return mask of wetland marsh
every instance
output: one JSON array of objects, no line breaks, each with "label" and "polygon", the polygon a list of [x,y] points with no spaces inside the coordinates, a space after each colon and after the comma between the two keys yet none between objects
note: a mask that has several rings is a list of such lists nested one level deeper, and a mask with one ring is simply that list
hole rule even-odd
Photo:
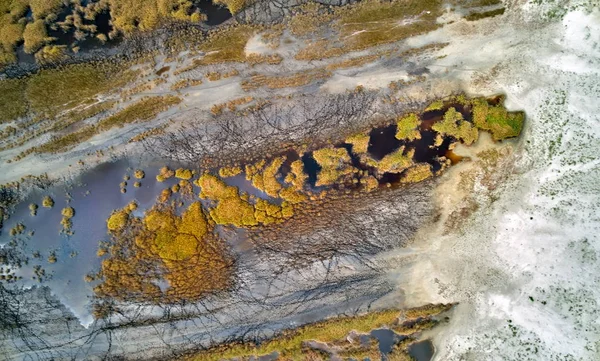
[{"label": "wetland marsh", "polygon": [[[555,70],[556,64],[543,57],[550,42],[567,53],[586,58],[595,14],[584,4],[572,4],[560,13],[544,0],[519,4],[493,0],[236,1],[153,1],[105,0],[48,2],[0,0],[0,163],[0,360],[95,359],[426,361],[466,358],[486,361],[491,354],[504,359],[587,359],[594,328],[559,305],[570,304],[586,316],[594,311],[581,306],[593,291],[558,286],[564,280],[539,261],[566,243],[533,233],[547,219],[577,219],[567,198],[575,193],[551,186],[567,179],[574,188],[596,161],[591,156],[560,158],[570,151],[588,152],[573,142],[574,124],[586,124],[586,104],[580,117],[563,113],[565,107],[589,98],[593,79]],[[577,222],[563,260],[546,263],[593,264],[594,238],[584,231],[595,221],[589,182],[577,204],[589,212],[588,223]],[[587,345],[564,351],[532,318],[574,320],[570,345]],[[575,97],[557,89],[568,83]],[[578,137],[584,143],[595,135]]]}]

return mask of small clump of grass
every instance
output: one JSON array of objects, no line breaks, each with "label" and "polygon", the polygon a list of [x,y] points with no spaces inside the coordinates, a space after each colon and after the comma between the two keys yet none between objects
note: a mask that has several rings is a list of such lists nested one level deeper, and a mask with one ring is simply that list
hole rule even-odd
[{"label": "small clump of grass", "polygon": [[425,108],[425,112],[430,111],[439,110],[443,108],[444,106],[444,102],[441,100],[436,100],[430,104]]},{"label": "small clump of grass", "polygon": [[352,152],[356,154],[362,154],[367,153],[369,145],[370,137],[368,134],[359,133],[349,137],[345,141],[345,142],[352,145]]},{"label": "small clump of grass", "polygon": [[318,186],[334,184],[342,178],[355,172],[355,168],[351,164],[351,160],[350,156],[345,148],[321,148],[313,152],[313,157],[317,163],[321,166],[321,170],[318,172],[316,185]]},{"label": "small clump of grass", "polygon": [[38,208],[38,205],[34,203],[31,203],[29,206],[30,213],[32,216],[36,216]]},{"label": "small clump of grass", "polygon": [[366,64],[371,63],[381,58],[381,54],[376,54],[370,55],[361,56],[345,60],[327,65],[326,68],[327,70],[332,71],[336,70],[362,66]]},{"label": "small clump of grass", "polygon": [[72,207],[68,206],[68,207],[63,208],[61,212],[62,216],[63,216],[61,220],[62,230],[63,233],[70,234],[71,232],[72,224],[72,220],[70,220],[74,217],[75,213],[75,209]]},{"label": "small clump of grass", "polygon": [[42,201],[42,206],[46,208],[52,208],[54,205],[54,200],[49,196],[45,196]]},{"label": "small clump of grass", "polygon": [[165,180],[170,178],[174,176],[175,174],[175,172],[166,166],[164,166],[159,170],[159,174],[156,176],[156,180],[159,182],[164,182]]},{"label": "small clump of grass", "polygon": [[147,138],[150,137],[161,135],[165,133],[165,129],[168,125],[169,124],[164,124],[157,127],[146,130],[132,137],[129,141],[129,143],[138,142],[142,141]]},{"label": "small clump of grass", "polygon": [[485,98],[476,98],[471,101],[473,108],[473,120],[474,124],[477,128],[491,132],[493,139],[498,140],[519,136],[522,130],[525,116],[523,112],[508,112],[501,102],[494,106],[490,106]]},{"label": "small clump of grass", "polygon": [[420,317],[427,317],[439,314],[445,312],[449,310],[457,304],[452,303],[447,304],[430,304],[426,305],[405,310],[403,314],[406,319],[416,319]]},{"label": "small clump of grass", "polygon": [[381,160],[377,161],[371,158],[363,157],[366,164],[375,168],[380,172],[385,173],[400,173],[412,166],[413,164],[414,148],[408,151],[404,155],[405,148],[406,147],[402,146],[393,152],[384,156]]},{"label": "small clump of grass", "polygon": [[433,124],[432,129],[443,135],[451,136],[463,142],[464,144],[469,145],[475,142],[478,138],[478,132],[477,128],[473,127],[472,124],[464,120],[462,114],[453,107],[450,107],[445,113],[442,121]]},{"label": "small clump of grass", "polygon": [[[295,60],[307,61],[320,60],[329,58],[338,57],[346,53],[346,49],[342,47],[338,46],[333,46],[330,41],[325,39],[321,39],[316,41],[310,42],[295,55]],[[327,69],[330,70],[335,70],[335,65],[333,67],[334,69]]]},{"label": "small clump of grass", "polygon": [[420,182],[433,176],[433,173],[431,169],[431,165],[427,163],[420,163],[408,168],[401,178],[401,183],[415,183]]},{"label": "small clump of grass", "polygon": [[176,91],[186,88],[200,85],[204,82],[200,79],[181,79],[174,83],[170,88],[171,90]]},{"label": "small clump of grass", "polygon": [[[129,209],[124,208],[124,209],[117,210],[113,211],[109,218],[107,220],[107,226],[108,230],[112,232],[116,232],[122,230],[126,225],[129,218],[130,213]],[[99,257],[105,254],[105,251],[103,254],[99,255]]]},{"label": "small clump of grass", "polygon": [[286,176],[284,180],[287,183],[292,185],[297,191],[301,191],[304,187],[305,183],[309,176],[304,172],[304,166],[303,161],[299,159],[291,163],[290,168],[290,172]]},{"label": "small clump of grass", "polygon": [[397,131],[395,137],[400,140],[406,140],[413,141],[411,140],[421,139],[421,134],[418,128],[421,122],[419,118],[416,114],[412,113],[399,119],[397,123]]},{"label": "small clump of grass", "polygon": [[247,201],[241,198],[238,192],[238,188],[227,184],[217,177],[208,173],[206,173],[196,180],[196,184],[201,188],[200,198],[207,199],[216,200],[217,206],[210,210],[210,217],[214,220],[216,224],[227,225],[233,225],[237,227],[241,227],[254,226],[258,224],[254,214],[254,207]]},{"label": "small clump of grass", "polygon": [[223,178],[232,177],[242,173],[242,168],[238,166],[234,166],[232,167],[223,167],[219,169],[219,176]]},{"label": "small clump of grass", "polygon": [[24,224],[19,222],[15,226],[10,229],[9,234],[11,237],[14,236],[21,234],[25,231],[26,227]]},{"label": "small clump of grass", "polygon": [[378,188],[379,186],[379,181],[373,176],[369,175],[369,176],[362,178],[361,177],[361,182],[364,186],[365,191],[370,192]]},{"label": "small clump of grass", "polygon": [[194,174],[194,172],[193,171],[189,169],[180,168],[175,171],[175,177],[181,179],[188,180],[192,178]]},{"label": "small clump of grass", "polygon": [[262,171],[258,171],[253,175],[251,180],[254,187],[264,192],[268,195],[272,197],[277,197],[280,190],[281,190],[282,186],[277,179],[276,176],[281,166],[285,161],[286,157],[279,157],[272,160],[270,164],[265,167]]},{"label": "small clump of grass", "polygon": [[61,212],[62,216],[69,218],[71,218],[75,215],[75,211],[73,207],[64,207]]}]

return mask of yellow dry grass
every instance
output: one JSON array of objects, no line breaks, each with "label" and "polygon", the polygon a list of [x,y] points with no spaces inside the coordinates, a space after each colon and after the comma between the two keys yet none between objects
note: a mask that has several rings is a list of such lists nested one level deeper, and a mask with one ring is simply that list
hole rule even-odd
[{"label": "yellow dry grass", "polygon": [[288,87],[299,87],[307,85],[315,81],[329,78],[332,74],[331,72],[324,69],[314,69],[312,70],[304,71],[285,76],[278,76],[256,75],[247,80],[242,81],[242,88],[247,91],[259,88],[263,86],[272,89],[280,89]]},{"label": "yellow dry grass", "polygon": [[413,166],[407,169],[401,180],[402,183],[415,183],[420,182],[424,180],[433,176],[433,173],[431,169],[431,165],[427,163],[421,163]]},{"label": "yellow dry grass", "polygon": [[412,113],[399,119],[397,123],[397,131],[395,137],[400,140],[405,139],[411,141],[417,139],[421,139],[421,134],[418,128],[421,122],[419,118],[416,114]]},{"label": "yellow dry grass", "polygon": [[317,163],[322,167],[318,174],[316,185],[318,186],[334,184],[346,176],[354,173],[356,169],[351,164],[351,160],[350,156],[345,148],[321,148],[313,152],[313,157]]},{"label": "yellow dry grass", "polygon": [[133,122],[146,121],[152,119],[161,112],[181,102],[180,98],[172,96],[167,96],[163,97],[153,97],[145,99],[126,108],[111,116],[101,120],[95,125],[85,127],[78,131],[54,139],[34,149],[36,153],[56,153],[65,151],[81,143],[86,141],[98,133],[109,130],[114,127],[122,127]]},{"label": "yellow dry grass", "polygon": [[441,0],[396,0],[392,1],[366,0],[346,8],[341,8],[337,11],[341,16],[336,25],[347,48],[351,50],[360,50],[383,44],[397,41],[431,31],[441,26],[434,21],[441,13]]},{"label": "yellow dry grass", "polygon": [[205,42],[200,45],[200,49],[208,54],[198,61],[198,64],[205,65],[226,62],[242,62],[246,61],[245,47],[248,40],[258,32],[259,28],[248,25],[237,25],[210,33]]}]

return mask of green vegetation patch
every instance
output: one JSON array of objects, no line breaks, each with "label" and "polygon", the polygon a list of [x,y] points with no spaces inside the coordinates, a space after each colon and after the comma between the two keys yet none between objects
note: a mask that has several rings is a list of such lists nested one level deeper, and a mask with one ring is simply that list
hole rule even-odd
[{"label": "green vegetation patch", "polygon": [[453,107],[451,107],[445,113],[442,121],[433,124],[432,129],[443,135],[450,136],[462,141],[467,145],[470,145],[478,139],[478,132],[477,128],[473,127],[472,124],[464,120],[462,114]]},{"label": "green vegetation patch", "polygon": [[10,53],[19,42],[23,40],[23,33],[25,26],[21,23],[11,23],[11,15],[5,15],[0,18],[1,25],[0,26],[0,41],[5,51]]},{"label": "green vegetation patch", "polygon": [[34,113],[39,120],[44,117],[55,118],[61,111],[72,109],[82,104],[93,102],[95,95],[117,89],[134,80],[140,71],[123,70],[126,66],[108,63],[89,63],[87,64],[77,64],[51,69],[44,69],[23,79],[12,79],[0,80],[0,91],[2,95],[0,102],[0,121],[8,121],[26,115],[27,108]]},{"label": "green vegetation patch", "polygon": [[175,172],[167,167],[166,165],[159,170],[159,174],[156,176],[156,180],[159,182],[163,182],[167,179],[168,179],[174,176],[175,174]]},{"label": "green vegetation patch", "polygon": [[112,21],[116,29],[127,34],[138,30],[145,31],[152,30],[158,26],[163,19],[197,22],[202,20],[202,15],[197,11],[192,11],[193,2],[189,0],[146,0],[142,1],[136,0],[108,0]]},{"label": "green vegetation patch", "polygon": [[223,178],[232,177],[242,173],[242,168],[238,166],[234,166],[232,167],[223,167],[219,169],[219,176]]},{"label": "green vegetation patch", "polygon": [[429,111],[439,110],[443,108],[444,106],[444,102],[441,100],[436,100],[427,106],[425,110],[426,112]]},{"label": "green vegetation patch", "polygon": [[433,171],[432,173],[431,165],[427,163],[421,163],[407,169],[403,176],[401,180],[402,183],[415,183],[420,182],[424,180],[433,176]]},{"label": "green vegetation patch", "polygon": [[45,69],[30,77],[27,85],[26,94],[27,99],[33,111],[52,116],[62,109],[66,109],[73,107],[103,91],[110,89],[112,77],[110,71],[116,69],[105,69],[108,71],[101,71],[102,68],[95,64],[81,64],[68,66],[63,68]]},{"label": "green vegetation patch", "polygon": [[119,210],[115,210],[107,220],[107,227],[109,231],[116,232],[122,230],[126,225],[129,218],[130,210],[127,208]]},{"label": "green vegetation patch", "polygon": [[[238,359],[247,359],[253,357],[264,356],[278,351],[280,359],[291,360],[314,360],[329,359],[328,354],[320,354],[318,358],[309,358],[317,352],[306,345],[306,341],[310,340],[325,343],[334,343],[337,347],[339,356],[355,357],[357,359],[362,359],[361,354],[365,357],[373,356],[381,357],[376,347],[377,343],[373,342],[366,347],[360,348],[348,343],[346,338],[351,331],[366,334],[375,329],[385,327],[391,328],[396,326],[400,317],[409,315],[415,324],[415,332],[421,330],[433,327],[436,322],[416,321],[419,319],[439,314],[450,309],[454,305],[429,305],[422,307],[403,311],[397,310],[383,310],[355,316],[336,317],[306,325],[295,329],[282,332],[279,336],[258,344],[248,343],[236,343],[224,345],[200,352],[184,359],[188,361],[216,361]],[[404,329],[408,331],[409,326],[403,323]],[[405,332],[412,335],[414,332]]]},{"label": "green vegetation patch", "polygon": [[332,342],[342,340],[351,330],[366,333],[373,329],[388,325],[392,325],[399,315],[399,310],[389,310],[376,312],[354,317],[339,317],[315,323],[289,331],[278,337],[265,342],[259,346],[251,344],[235,344],[202,352],[187,359],[191,361],[216,361],[253,356],[263,356],[277,351],[283,359],[299,360],[303,359],[303,342],[309,340],[318,340],[322,342]]},{"label": "green vegetation patch", "polygon": [[52,208],[54,205],[54,200],[49,196],[45,196],[42,201],[42,206],[46,208]]},{"label": "green vegetation patch", "polygon": [[397,131],[395,135],[396,139],[403,140],[405,139],[411,141],[417,139],[421,139],[421,134],[418,128],[421,122],[419,118],[416,114],[412,113],[408,115],[401,118],[397,123]]},{"label": "green vegetation patch", "polygon": [[[33,53],[43,46],[47,42],[55,40],[48,37],[46,26],[46,21],[54,21],[58,10],[65,5],[63,0],[0,0],[0,42],[2,46],[0,49],[0,68],[17,60],[14,50],[18,44],[24,40],[24,50],[29,53]],[[29,9],[31,10],[31,17],[25,17]]]},{"label": "green vegetation patch", "polygon": [[278,157],[273,159],[270,164],[265,167],[261,170],[262,167],[256,166],[257,170],[252,176],[251,180],[254,187],[264,192],[268,195],[272,197],[278,197],[279,192],[282,188],[282,186],[279,182],[276,177],[279,170],[281,166],[285,161],[286,157]]},{"label": "green vegetation patch", "polygon": [[115,127],[122,127],[133,122],[146,121],[153,119],[155,116],[173,106],[179,104],[182,100],[181,98],[174,96],[166,96],[162,97],[150,97],[142,100],[126,108],[111,116],[100,121],[97,126],[98,131],[105,131]]},{"label": "green vegetation patch", "polygon": [[362,157],[366,164],[375,168],[380,172],[387,173],[400,173],[408,168],[413,165],[414,148],[410,150],[404,155],[405,148],[406,147],[402,146],[393,152],[384,156],[381,160],[377,161],[371,158]]},{"label": "green vegetation patch", "polygon": [[[143,218],[134,217],[131,212],[138,207],[133,202],[122,209],[114,211],[106,222],[111,236],[111,243],[98,252],[99,257],[109,253],[102,261],[101,270],[95,278],[102,282],[93,289],[98,297],[120,300],[155,302],[190,300],[198,299],[209,293],[225,290],[231,285],[233,273],[233,265],[228,254],[220,241],[216,238],[200,202],[194,202],[179,216],[173,207],[159,205],[147,211]],[[157,280],[167,281],[169,286],[165,291],[153,283]],[[95,317],[105,317],[109,312],[99,312],[94,310]]]},{"label": "green vegetation patch", "polygon": [[522,130],[525,116],[523,112],[508,112],[501,102],[494,106],[490,106],[485,98],[477,98],[472,100],[473,110],[473,122],[479,129],[486,130],[491,132],[494,140],[500,140],[519,136]]},{"label": "green vegetation patch", "polygon": [[187,208],[180,218],[175,216],[171,211],[154,209],[145,214],[144,221],[147,229],[153,233],[153,243],[152,248],[162,259],[180,261],[188,259],[198,252],[197,248],[200,242],[208,232],[208,225],[200,202],[195,202]]},{"label": "green vegetation patch", "polygon": [[201,189],[200,197],[204,199],[210,199],[217,202],[216,207],[212,208],[209,213],[211,217],[217,224],[228,225],[233,225],[237,227],[253,226],[258,224],[254,215],[254,207],[245,200],[240,197],[237,187],[228,185],[219,178],[209,173],[205,173],[199,178],[195,182]]},{"label": "green vegetation patch", "polygon": [[304,171],[304,166],[303,161],[299,159],[291,163],[290,168],[290,172],[286,176],[284,181],[289,184],[292,184],[294,188],[298,191],[302,190],[308,177]]},{"label": "green vegetation patch", "polygon": [[27,111],[27,103],[25,97],[26,81],[22,79],[8,79],[0,81],[0,123],[12,120],[26,115]]},{"label": "green vegetation patch", "polygon": [[180,168],[175,171],[175,177],[181,179],[188,180],[192,178],[194,174],[194,172],[193,171],[189,169]]},{"label": "green vegetation patch", "polygon": [[352,144],[352,152],[356,154],[362,154],[367,153],[369,145],[370,137],[368,134],[359,133],[359,134],[354,135],[346,139],[345,142],[349,144]]},{"label": "green vegetation patch", "polygon": [[318,174],[317,179],[316,186],[329,185],[336,183],[342,178],[355,172],[355,168],[351,166],[351,160],[350,156],[345,148],[321,148],[313,152],[313,157],[317,163],[322,167]]},{"label": "green vegetation patch", "polygon": [[46,26],[43,20],[40,19],[26,25],[23,33],[24,47],[24,51],[30,54],[34,53],[41,48],[44,44],[50,40],[47,33]]}]

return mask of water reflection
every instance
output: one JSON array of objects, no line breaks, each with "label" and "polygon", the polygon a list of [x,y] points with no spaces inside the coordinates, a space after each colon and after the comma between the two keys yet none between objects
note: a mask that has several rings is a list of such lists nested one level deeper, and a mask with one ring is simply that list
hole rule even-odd
[{"label": "water reflection", "polygon": [[434,346],[430,340],[423,340],[425,341],[418,342],[413,344],[408,347],[408,353],[414,360],[419,361],[429,361],[433,358],[434,352]]},{"label": "water reflection", "polygon": [[[146,169],[146,177],[140,181],[142,186],[138,188],[133,187],[134,179],[128,180],[127,193],[120,193],[119,186],[125,174],[132,176],[133,170],[128,161],[123,160],[117,162],[103,164],[85,173],[71,185],[54,187],[45,192],[34,192],[18,205],[9,219],[4,223],[4,227],[0,235],[0,244],[5,244],[10,241],[9,229],[22,222],[26,227],[25,232],[18,237],[24,241],[24,253],[31,256],[39,250],[40,258],[29,257],[28,265],[17,271],[16,275],[23,277],[22,284],[29,286],[38,283],[34,278],[33,266],[40,265],[47,272],[43,284],[49,286],[62,302],[67,305],[84,324],[92,321],[87,305],[92,292],[93,283],[86,283],[84,279],[85,275],[98,269],[101,260],[96,254],[99,242],[107,238],[106,219],[114,209],[123,207],[134,200],[138,203],[140,213],[153,205],[156,198],[163,189],[176,183],[178,179],[170,179],[161,184],[155,180],[159,167]],[[61,234],[61,210],[68,205],[75,209],[75,215],[73,219],[72,236]],[[55,201],[54,208],[45,208],[41,206],[44,195],[50,195]],[[35,203],[39,205],[36,216],[30,215],[29,203]],[[55,252],[58,261],[52,264],[48,262],[47,257],[51,252]],[[28,235],[33,230],[33,236]]]}]

